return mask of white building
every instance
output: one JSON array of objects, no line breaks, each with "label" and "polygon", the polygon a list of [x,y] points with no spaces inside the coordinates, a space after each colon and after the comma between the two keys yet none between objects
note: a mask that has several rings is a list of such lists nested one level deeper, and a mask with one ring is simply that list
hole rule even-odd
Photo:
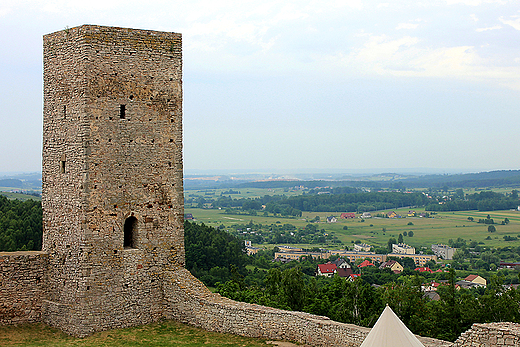
[{"label": "white building", "polygon": [[453,259],[453,256],[456,250],[456,248],[452,248],[447,245],[440,244],[436,244],[431,246],[431,248],[435,255],[440,258],[444,259],[449,260]]},{"label": "white building", "polygon": [[361,244],[355,244],[354,247],[354,251],[363,252],[369,252],[371,250],[372,246],[368,244],[364,243],[359,243]]},{"label": "white building", "polygon": [[392,253],[403,254],[415,254],[415,248],[403,243],[398,243],[400,244],[392,244]]}]

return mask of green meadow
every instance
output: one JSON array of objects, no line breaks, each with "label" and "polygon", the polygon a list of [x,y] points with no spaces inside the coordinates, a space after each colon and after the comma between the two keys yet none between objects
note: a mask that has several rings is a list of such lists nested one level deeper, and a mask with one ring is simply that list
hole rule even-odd
[{"label": "green meadow", "polygon": [[[375,246],[386,246],[388,239],[392,237],[397,239],[401,233],[413,231],[413,237],[404,236],[404,242],[417,248],[429,247],[433,244],[440,243],[447,244],[450,239],[455,240],[459,237],[468,241],[476,241],[490,247],[520,246],[520,211],[500,211],[484,212],[474,211],[438,212],[429,218],[407,217],[408,208],[393,210],[404,218],[371,218],[363,221],[359,218],[345,220],[340,218],[340,213],[312,212],[304,212],[301,218],[286,218],[279,216],[263,216],[261,212],[256,216],[241,214],[226,214],[224,210],[190,208],[186,207],[185,213],[192,213],[198,222],[202,222],[207,225],[216,227],[223,225],[228,227],[234,224],[246,224],[251,221],[256,224],[268,225],[276,223],[287,224],[292,224],[298,227],[305,227],[316,215],[320,217],[321,222],[314,225],[319,229],[324,229],[326,233],[333,234],[347,246],[352,244],[358,240]],[[478,219],[485,219],[488,213],[495,223],[496,232],[490,233],[486,224],[478,223]],[[299,245],[311,247],[340,248],[340,245]],[[338,219],[336,223],[325,223],[326,217],[333,215]],[[518,237],[518,241],[505,241],[504,236]],[[511,223],[505,225],[499,224],[507,217]],[[414,209],[417,213],[424,212],[424,209]],[[259,245],[269,248],[274,245]],[[469,221],[467,217],[472,217],[474,221]]]}]

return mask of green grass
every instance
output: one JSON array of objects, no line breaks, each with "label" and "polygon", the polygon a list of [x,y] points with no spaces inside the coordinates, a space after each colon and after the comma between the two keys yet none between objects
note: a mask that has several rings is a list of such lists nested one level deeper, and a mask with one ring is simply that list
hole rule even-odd
[{"label": "green grass", "polygon": [[183,346],[196,347],[201,346],[232,347],[245,346],[250,347],[267,346],[265,339],[246,338],[234,335],[210,332],[197,328],[172,321],[164,321],[137,327],[100,332],[86,338],[80,339],[69,336],[58,330],[49,327],[43,324],[30,324],[15,326],[0,326],[0,346],[54,346],[58,347],[65,346],[146,346]]},{"label": "green grass", "polygon": [[[322,221],[315,225],[320,229],[324,229],[326,233],[331,233],[338,237],[344,244],[350,246],[357,240],[378,246],[386,246],[389,238],[393,237],[397,239],[400,233],[413,231],[414,237],[405,236],[403,241],[417,248],[428,247],[436,243],[448,243],[449,239],[455,240],[460,237],[468,241],[482,242],[487,246],[497,247],[512,246],[520,246],[520,241],[504,241],[503,236],[520,237],[520,211],[501,211],[484,212],[474,211],[440,212],[432,218],[409,217],[397,219],[379,218],[366,219],[363,223],[359,218],[344,220],[339,218],[340,213],[322,212],[304,212],[302,216],[298,218],[266,217],[261,215],[257,216],[225,214],[223,210],[185,208],[187,213],[192,213],[199,222],[203,222],[207,225],[216,227],[220,225],[245,224],[252,220],[256,224],[273,224],[277,222],[293,224],[297,227],[304,227],[308,221],[318,215]],[[488,225],[476,223],[480,219],[485,219],[488,214],[494,219],[495,223],[499,223],[507,217],[511,222],[507,225],[495,224],[497,230],[494,234],[487,231]],[[334,215],[339,219],[337,223],[328,224],[323,221],[329,215]],[[314,247],[341,248],[341,245],[299,245],[305,247]],[[406,216],[409,208],[395,210],[399,215]],[[474,222],[469,221],[467,217],[474,217]],[[420,209],[413,209],[417,212],[425,211]],[[344,226],[348,226],[348,230],[343,230]],[[485,240],[489,235],[492,240]],[[273,245],[262,245],[267,248]],[[410,221],[414,225],[407,225]],[[384,227],[386,232],[381,231]]]}]

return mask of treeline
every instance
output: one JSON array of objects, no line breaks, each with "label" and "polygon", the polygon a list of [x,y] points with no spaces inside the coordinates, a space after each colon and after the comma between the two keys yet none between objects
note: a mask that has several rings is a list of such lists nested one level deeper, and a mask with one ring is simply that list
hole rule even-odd
[{"label": "treeline", "polygon": [[444,340],[453,341],[463,332],[470,328],[473,323],[481,323],[507,321],[512,322],[520,322],[520,290],[504,288],[500,277],[495,276],[485,289],[469,290],[463,289],[455,290],[455,271],[451,269],[447,276],[448,283],[437,288],[440,300],[429,300],[420,289],[426,279],[418,274],[400,276],[395,280],[378,287],[371,285],[363,280],[363,276],[351,282],[337,276],[332,279],[309,277],[298,267],[289,269],[281,270],[277,268],[270,269],[267,273],[263,285],[247,286],[239,281],[232,280],[218,286],[218,291],[221,295],[237,300],[285,309],[301,311],[326,316],[337,321],[369,327],[373,326],[387,303],[411,331],[422,336],[432,337]]},{"label": "treeline", "polygon": [[230,197],[222,196],[212,203],[213,207],[228,208],[240,208],[244,211],[260,211],[265,205],[265,211],[270,213],[283,215],[296,216],[301,216],[301,211],[316,212],[341,212],[350,211],[363,212],[404,207],[409,206],[423,206],[428,202],[428,198],[424,194],[420,193],[382,192],[357,192],[357,190],[353,190],[349,193],[336,193],[339,191],[345,191],[340,189],[333,190],[328,194],[307,194],[296,196],[287,197],[278,195],[274,196],[266,196],[254,199],[247,198],[239,199],[234,199]]},{"label": "treeline", "polygon": [[503,187],[520,186],[520,170],[497,170],[497,171],[452,175],[428,175],[415,178],[405,179],[402,182],[408,187],[418,188],[422,187],[443,188],[441,187],[456,188],[475,188],[498,187]]},{"label": "treeline", "polygon": [[518,191],[514,190],[508,195],[506,195],[489,191],[483,191],[479,193],[472,194],[468,194],[463,198],[457,198],[447,201],[442,201],[442,203],[435,203],[429,204],[424,208],[428,211],[453,211],[476,210],[482,211],[505,210],[515,208],[519,206]]},{"label": "treeline", "polygon": [[41,202],[29,199],[25,201],[15,200],[10,200],[3,196],[0,196],[0,251],[35,250],[41,250],[42,236],[42,211]]}]

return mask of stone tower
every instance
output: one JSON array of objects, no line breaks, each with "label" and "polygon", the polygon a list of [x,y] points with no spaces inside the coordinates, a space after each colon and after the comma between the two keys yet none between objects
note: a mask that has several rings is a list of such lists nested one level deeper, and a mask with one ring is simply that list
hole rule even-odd
[{"label": "stone tower", "polygon": [[182,161],[182,64],[181,35],[176,33],[86,25],[44,35],[44,96],[42,196],[44,232],[43,249],[49,256],[49,268],[46,280],[48,293],[42,309],[43,321],[76,336],[85,336],[95,331],[141,324],[161,319],[164,315],[163,274],[184,267]]}]

